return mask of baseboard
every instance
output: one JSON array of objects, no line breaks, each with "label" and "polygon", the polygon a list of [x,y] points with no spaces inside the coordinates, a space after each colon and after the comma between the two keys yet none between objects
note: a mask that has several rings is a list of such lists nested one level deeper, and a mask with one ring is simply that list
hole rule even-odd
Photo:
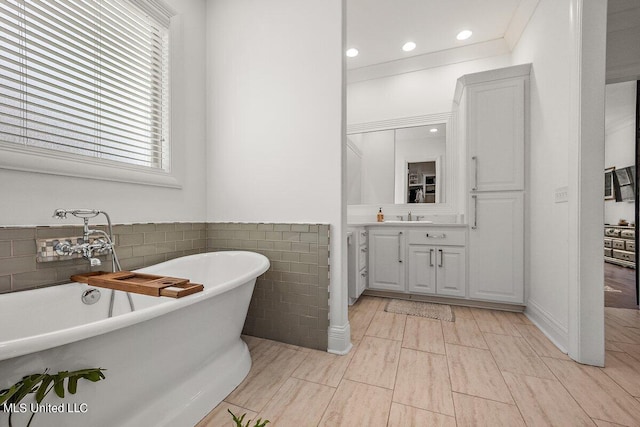
[{"label": "baseboard", "polygon": [[416,301],[428,302],[468,307],[500,310],[504,311],[523,312],[525,308],[523,305],[509,304],[485,301],[470,300],[464,299],[437,296],[410,294],[390,291],[374,290],[368,289],[364,291],[363,295],[388,298],[402,299]]},{"label": "baseboard", "polygon": [[548,338],[564,353],[568,354],[568,329],[559,322],[548,312],[533,300],[529,299],[524,313],[543,333]]},{"label": "baseboard", "polygon": [[352,346],[350,338],[350,325],[347,321],[347,324],[342,326],[330,326],[328,333],[328,347],[327,352],[334,354],[342,355],[346,355],[351,350]]}]

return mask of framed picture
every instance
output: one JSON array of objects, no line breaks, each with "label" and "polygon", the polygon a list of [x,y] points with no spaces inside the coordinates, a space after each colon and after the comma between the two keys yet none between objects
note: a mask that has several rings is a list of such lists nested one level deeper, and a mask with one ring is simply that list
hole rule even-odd
[{"label": "framed picture", "polygon": [[616,167],[611,167],[606,169],[605,168],[604,176],[605,180],[604,191],[604,200],[615,200],[615,196],[613,176]]},{"label": "framed picture", "polygon": [[629,168],[625,168],[619,169],[615,171],[618,182],[618,185],[622,187],[633,183],[632,182],[630,171],[630,166]]}]

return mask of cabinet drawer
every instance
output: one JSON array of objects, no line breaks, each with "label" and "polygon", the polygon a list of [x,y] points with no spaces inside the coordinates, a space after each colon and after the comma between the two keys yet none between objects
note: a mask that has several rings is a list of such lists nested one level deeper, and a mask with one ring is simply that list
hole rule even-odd
[{"label": "cabinet drawer", "polygon": [[635,230],[621,230],[620,235],[621,237],[628,238],[635,238]]},{"label": "cabinet drawer", "polygon": [[612,239],[609,239],[605,238],[604,241],[604,247],[607,248],[612,248]]},{"label": "cabinet drawer", "polygon": [[441,230],[437,229],[432,230],[414,231],[409,231],[408,236],[409,244],[449,245],[464,246],[466,243],[466,232],[463,230],[453,230],[445,229]]},{"label": "cabinet drawer", "polygon": [[629,251],[635,252],[635,241],[626,241],[626,250]]},{"label": "cabinet drawer", "polygon": [[605,229],[605,236],[611,236],[616,237],[620,236],[620,230],[618,229],[609,228]]},{"label": "cabinet drawer", "polygon": [[615,249],[625,250],[625,241],[623,240],[619,240],[613,239],[612,242],[612,248]]},{"label": "cabinet drawer", "polygon": [[604,256],[611,257],[613,256],[612,249],[606,248],[604,248]]},{"label": "cabinet drawer", "polygon": [[368,255],[368,250],[366,245],[362,245],[359,249],[360,253],[359,254],[359,269],[361,270],[365,268]]},{"label": "cabinet drawer", "polygon": [[635,254],[636,253],[619,250],[613,249],[613,257],[619,259],[628,261],[633,262],[635,261]]}]

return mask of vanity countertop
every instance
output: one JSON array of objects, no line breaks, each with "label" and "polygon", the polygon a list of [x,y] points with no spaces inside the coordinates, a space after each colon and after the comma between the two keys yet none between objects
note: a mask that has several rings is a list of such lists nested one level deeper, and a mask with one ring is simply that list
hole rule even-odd
[{"label": "vanity countertop", "polygon": [[349,227],[377,226],[390,227],[449,227],[462,228],[466,228],[469,226],[466,224],[452,223],[434,223],[415,221],[390,221],[386,222],[355,222],[346,224]]}]

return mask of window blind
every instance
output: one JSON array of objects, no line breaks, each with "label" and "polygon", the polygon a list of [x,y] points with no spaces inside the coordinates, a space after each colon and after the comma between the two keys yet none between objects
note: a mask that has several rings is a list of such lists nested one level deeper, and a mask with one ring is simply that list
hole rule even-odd
[{"label": "window blind", "polygon": [[0,5],[0,141],[34,150],[45,149],[92,158],[169,171],[169,88],[168,15],[162,20],[137,7],[128,0],[1,0]]}]

